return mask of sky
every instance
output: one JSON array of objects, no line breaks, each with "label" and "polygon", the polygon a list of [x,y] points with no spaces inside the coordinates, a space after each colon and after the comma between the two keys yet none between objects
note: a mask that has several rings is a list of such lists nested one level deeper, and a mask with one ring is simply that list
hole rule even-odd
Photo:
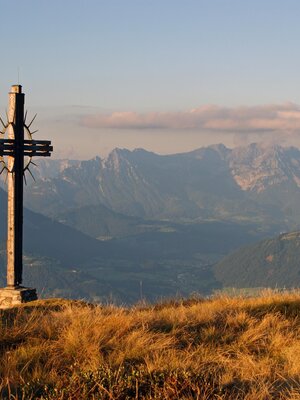
[{"label": "sky", "polygon": [[98,155],[105,157],[114,147],[133,149],[142,148],[162,154],[182,152],[220,142],[230,147],[242,145],[255,141],[300,147],[300,23],[300,0],[31,0],[0,0],[0,34],[1,42],[0,85],[0,115],[5,115],[8,93],[12,84],[20,83],[26,95],[26,106],[29,115],[39,114],[33,126],[40,131],[36,134],[39,139],[51,139],[54,145],[54,158],[88,158]]}]

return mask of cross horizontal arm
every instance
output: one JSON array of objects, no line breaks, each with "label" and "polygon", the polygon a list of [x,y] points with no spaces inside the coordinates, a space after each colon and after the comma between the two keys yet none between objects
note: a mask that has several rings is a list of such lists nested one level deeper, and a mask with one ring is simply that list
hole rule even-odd
[{"label": "cross horizontal arm", "polygon": [[23,153],[24,155],[25,156],[34,157],[34,156],[49,157],[51,156],[51,151],[28,151]]},{"label": "cross horizontal arm", "polygon": [[0,139],[0,156],[11,155],[13,155],[14,149],[15,147],[13,143],[15,142],[11,142],[8,138],[8,140],[4,139]]},{"label": "cross horizontal arm", "polygon": [[[26,144],[43,145],[51,145],[51,141],[47,140],[24,140],[23,143]],[[0,143],[9,144],[14,144],[15,140],[16,139],[0,139]]]},{"label": "cross horizontal arm", "polygon": [[[22,155],[31,157],[36,156],[41,156],[46,157],[51,155],[49,154],[53,151],[53,147],[50,145],[51,141],[24,140],[23,145],[19,151],[21,150]],[[15,143],[14,139],[0,139],[0,156],[9,156],[14,157],[16,153]]]},{"label": "cross horizontal arm", "polygon": [[40,145],[51,145],[51,141],[47,140],[24,140],[24,144]]}]

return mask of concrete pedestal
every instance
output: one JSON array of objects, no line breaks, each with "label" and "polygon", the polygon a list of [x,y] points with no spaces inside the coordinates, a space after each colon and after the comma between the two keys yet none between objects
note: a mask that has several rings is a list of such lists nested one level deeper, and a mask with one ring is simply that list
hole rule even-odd
[{"label": "concrete pedestal", "polygon": [[0,309],[5,309],[13,307],[22,303],[31,302],[29,301],[37,300],[37,296],[36,289],[21,287],[7,287],[5,288],[1,288],[0,291]]}]

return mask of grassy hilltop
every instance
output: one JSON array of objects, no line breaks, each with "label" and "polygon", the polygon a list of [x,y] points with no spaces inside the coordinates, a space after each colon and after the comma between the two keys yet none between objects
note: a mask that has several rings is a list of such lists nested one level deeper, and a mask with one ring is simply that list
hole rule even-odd
[{"label": "grassy hilltop", "polygon": [[300,293],[275,294],[270,292],[256,298],[237,298],[221,297],[209,300],[193,299],[182,301],[172,301],[152,306],[137,306],[129,309],[113,306],[92,306],[84,303],[59,300],[39,301],[10,310],[1,311],[0,348],[1,352],[0,373],[0,399],[187,399],[246,399],[250,400],[275,399],[300,399]]}]

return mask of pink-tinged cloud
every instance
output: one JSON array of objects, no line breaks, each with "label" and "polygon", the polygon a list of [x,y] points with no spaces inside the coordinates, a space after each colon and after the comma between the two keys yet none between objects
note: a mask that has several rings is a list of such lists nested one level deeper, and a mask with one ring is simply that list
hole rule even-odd
[{"label": "pink-tinged cloud", "polygon": [[147,113],[125,112],[116,112],[109,114],[103,114],[101,113],[83,116],[80,121],[80,124],[88,128],[101,129],[123,129],[140,130],[147,129],[196,130],[224,132],[244,132],[248,133],[277,131],[290,133],[300,131],[300,106],[292,103],[285,103],[287,104],[229,108],[212,105],[207,105],[187,111],[179,112],[168,112],[164,113],[156,112]]}]

